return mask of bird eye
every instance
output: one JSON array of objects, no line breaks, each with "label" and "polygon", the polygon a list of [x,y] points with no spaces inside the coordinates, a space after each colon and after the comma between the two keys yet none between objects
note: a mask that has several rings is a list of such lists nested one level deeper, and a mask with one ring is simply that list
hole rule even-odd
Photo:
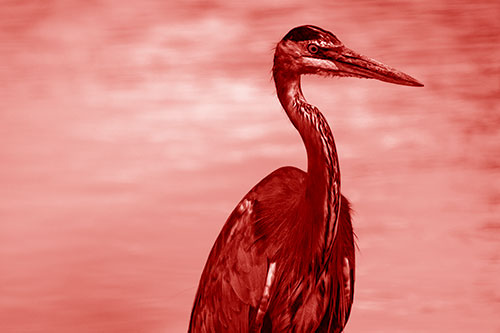
[{"label": "bird eye", "polygon": [[309,44],[308,47],[308,51],[313,54],[317,53],[319,50],[318,46],[314,44]]}]

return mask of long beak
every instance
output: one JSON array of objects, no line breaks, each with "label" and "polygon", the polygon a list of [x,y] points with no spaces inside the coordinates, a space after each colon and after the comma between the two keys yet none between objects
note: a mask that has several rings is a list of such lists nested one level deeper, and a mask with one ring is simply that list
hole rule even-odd
[{"label": "long beak", "polygon": [[396,84],[421,87],[423,84],[414,78],[404,73],[372,59],[357,53],[345,47],[340,50],[330,51],[327,54],[331,61],[333,61],[340,71],[340,72],[349,76],[353,76],[376,79],[387,82]]}]

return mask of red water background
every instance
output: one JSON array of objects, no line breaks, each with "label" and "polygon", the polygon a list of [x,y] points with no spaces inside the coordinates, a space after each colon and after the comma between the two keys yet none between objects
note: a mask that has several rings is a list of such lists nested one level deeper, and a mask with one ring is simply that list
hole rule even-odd
[{"label": "red water background", "polygon": [[426,84],[424,88],[403,87],[372,80],[304,78],[305,97],[323,111],[333,129],[340,156],[343,192],[354,203],[356,232],[359,238],[358,267],[355,301],[347,332],[500,332],[500,60],[499,1],[434,0],[430,1],[168,1],[46,1],[1,1],[0,14],[0,332],[185,332],[194,295],[206,257],[227,216],[243,195],[264,176],[282,165],[305,167],[305,153],[300,139],[277,102],[270,72],[274,44],[292,27],[310,23],[332,31],[350,48],[408,73]]}]

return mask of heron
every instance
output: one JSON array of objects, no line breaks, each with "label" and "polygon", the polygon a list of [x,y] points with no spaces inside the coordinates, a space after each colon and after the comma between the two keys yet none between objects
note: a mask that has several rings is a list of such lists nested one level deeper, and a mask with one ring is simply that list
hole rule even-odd
[{"label": "heron", "polygon": [[349,49],[331,32],[311,24],[292,28],[276,45],[272,71],[278,98],[289,119],[301,136],[307,155],[307,172],[291,166],[279,168],[263,179],[246,194],[229,216],[213,246],[201,276],[190,319],[189,332],[342,332],[350,315],[354,294],[355,270],[355,239],[352,223],[350,202],[341,192],[341,182],[338,156],[331,128],[321,112],[306,101],[301,89],[301,76],[309,74],[339,77],[369,78],[406,86],[424,86],[419,81],[404,73]]}]

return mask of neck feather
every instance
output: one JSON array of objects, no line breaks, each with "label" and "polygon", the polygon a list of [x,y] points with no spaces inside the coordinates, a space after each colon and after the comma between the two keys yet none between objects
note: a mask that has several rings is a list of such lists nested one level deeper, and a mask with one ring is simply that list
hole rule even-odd
[{"label": "neck feather", "polygon": [[307,178],[305,191],[303,216],[301,220],[310,225],[318,237],[322,238],[325,248],[330,249],[336,234],[338,216],[340,205],[340,175],[338,158],[334,139],[330,128],[325,118],[317,108],[307,103],[301,91],[299,74],[290,74],[275,67],[273,71],[278,97],[291,122],[298,131],[304,143],[307,154]]}]

